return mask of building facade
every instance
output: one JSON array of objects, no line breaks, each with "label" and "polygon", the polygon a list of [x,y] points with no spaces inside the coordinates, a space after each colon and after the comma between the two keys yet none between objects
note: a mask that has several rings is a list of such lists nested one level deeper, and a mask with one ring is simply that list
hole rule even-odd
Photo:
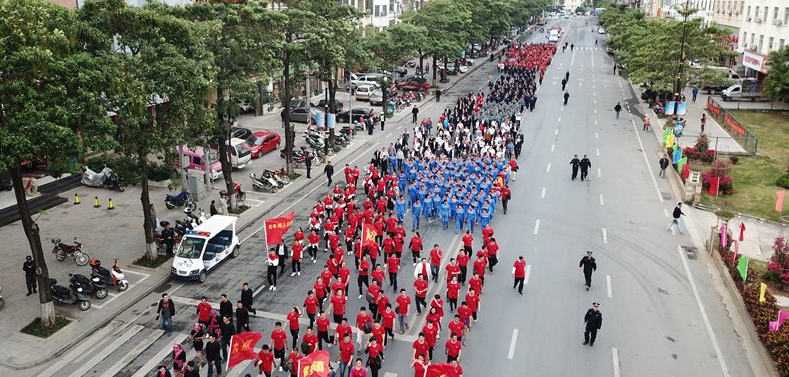
[{"label": "building facade", "polygon": [[789,40],[789,1],[783,0],[744,0],[741,8],[742,24],[739,34],[739,44],[738,52],[742,53],[742,64],[746,69],[745,76],[758,78],[759,83],[769,72],[767,65],[769,53],[783,48]]}]

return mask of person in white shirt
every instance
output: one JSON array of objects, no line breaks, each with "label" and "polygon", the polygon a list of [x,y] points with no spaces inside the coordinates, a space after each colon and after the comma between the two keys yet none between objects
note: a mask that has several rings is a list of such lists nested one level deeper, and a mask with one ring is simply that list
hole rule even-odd
[{"label": "person in white shirt", "polygon": [[279,258],[277,254],[276,247],[269,250],[267,261],[267,279],[269,286],[269,290],[276,290],[277,280],[277,269],[279,265]]}]

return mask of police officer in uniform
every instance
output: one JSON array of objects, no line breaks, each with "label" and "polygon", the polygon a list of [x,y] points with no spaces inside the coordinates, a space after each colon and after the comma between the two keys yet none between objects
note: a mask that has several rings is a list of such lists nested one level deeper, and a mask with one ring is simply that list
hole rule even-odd
[{"label": "police officer in uniform", "polygon": [[596,333],[600,330],[602,323],[602,314],[599,310],[599,303],[594,302],[591,307],[586,313],[584,317],[585,327],[584,337],[585,341],[581,344],[593,346],[596,339]]},{"label": "police officer in uniform", "polygon": [[27,288],[27,296],[37,293],[37,290],[35,274],[35,265],[33,261],[31,256],[27,256],[26,260],[23,264],[23,270],[25,273],[25,277]]},{"label": "police officer in uniform", "polygon": [[579,268],[581,268],[583,272],[585,279],[586,290],[588,291],[591,286],[591,279],[593,271],[596,271],[596,260],[592,255],[592,251],[587,251],[587,255],[583,257],[579,263]]},{"label": "police officer in uniform", "polygon": [[570,162],[572,166],[572,180],[575,180],[577,176],[579,167],[580,165],[580,161],[577,154],[576,154]]}]

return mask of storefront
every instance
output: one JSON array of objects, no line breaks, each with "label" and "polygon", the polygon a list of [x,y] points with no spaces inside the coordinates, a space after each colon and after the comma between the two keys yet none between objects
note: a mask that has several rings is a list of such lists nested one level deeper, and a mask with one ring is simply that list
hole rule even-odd
[{"label": "storefront", "polygon": [[768,56],[749,50],[744,50],[742,63],[746,68],[745,76],[748,77],[757,79],[757,83],[759,86],[766,76],[768,72],[767,62]]}]

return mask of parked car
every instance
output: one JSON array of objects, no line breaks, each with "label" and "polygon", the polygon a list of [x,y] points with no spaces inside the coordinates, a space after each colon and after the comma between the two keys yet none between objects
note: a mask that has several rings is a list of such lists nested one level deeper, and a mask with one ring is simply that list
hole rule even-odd
[{"label": "parked car", "polygon": [[406,90],[425,91],[430,90],[430,85],[427,81],[427,79],[421,76],[409,76],[402,80],[397,82],[396,85],[398,89]]},{"label": "parked car", "polygon": [[309,107],[299,107],[291,109],[290,118],[292,122],[307,123],[310,119],[312,124],[316,124],[317,112],[321,110],[311,106]]},{"label": "parked car", "polygon": [[289,106],[292,112],[294,109],[308,106],[315,107],[315,104],[313,104],[306,99],[302,98],[292,98]]},{"label": "parked car", "polygon": [[234,138],[230,138],[230,146],[228,149],[230,156],[230,161],[233,167],[237,169],[242,169],[248,165],[252,158],[251,155],[251,150],[249,146],[244,139]]},{"label": "parked car", "polygon": [[377,87],[369,85],[362,85],[364,86],[360,86],[356,89],[355,96],[356,100],[364,101],[365,100],[369,100],[373,92],[377,90]]},{"label": "parked car", "polygon": [[380,73],[366,73],[362,74],[350,74],[350,85],[352,89],[357,88],[366,84],[375,83],[377,84],[379,80],[380,80],[387,75]]},{"label": "parked car", "polygon": [[383,91],[379,89],[377,90],[376,90],[370,94],[369,99],[370,105],[379,106],[382,104],[383,100]]},{"label": "parked car", "polygon": [[252,135],[252,131],[246,128],[234,128],[232,132],[231,133],[231,138],[235,138],[242,139],[246,140],[248,138]]},{"label": "parked car", "polygon": [[451,61],[449,62],[448,62],[446,66],[446,70],[448,75],[457,75],[458,73],[457,67],[455,63]]},{"label": "parked car", "polygon": [[[342,111],[343,105],[343,103],[335,98],[334,104],[334,108],[335,112],[337,112]],[[328,100],[323,99],[318,102],[317,107],[321,109],[325,109],[329,102]]]},{"label": "parked car", "polygon": [[[660,100],[671,99],[673,96],[673,92],[667,91],[655,91],[651,89],[646,89],[641,93],[640,98],[645,101],[656,102],[654,101]],[[652,100],[649,99],[652,98]]]},{"label": "parked car", "polygon": [[347,112],[347,110],[338,114],[337,115],[337,123],[350,123],[350,117],[352,117],[354,121],[365,120],[369,117],[370,112],[372,109],[368,107],[356,107]]},{"label": "parked car", "polygon": [[274,132],[260,131],[254,133],[246,139],[247,143],[250,147],[252,154],[252,158],[258,158],[267,153],[279,149],[280,141],[280,135]]}]

